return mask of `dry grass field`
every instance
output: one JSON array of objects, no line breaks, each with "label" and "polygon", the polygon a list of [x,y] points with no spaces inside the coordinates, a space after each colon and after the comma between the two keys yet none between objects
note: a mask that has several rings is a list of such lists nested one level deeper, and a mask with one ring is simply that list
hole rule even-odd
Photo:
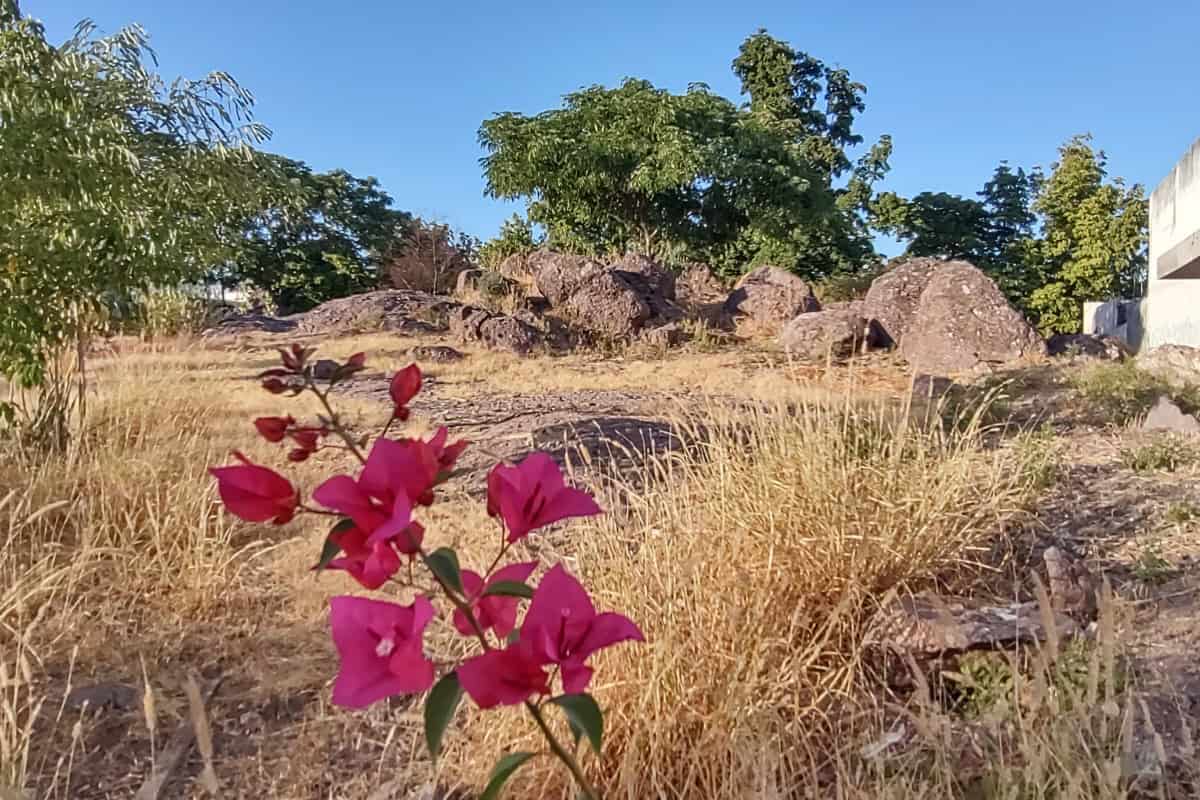
[{"label": "dry grass field", "polygon": [[[1127,468],[1129,448],[1149,447],[1123,428],[1003,429],[985,398],[958,410],[957,422],[909,399],[909,376],[886,357],[845,367],[791,364],[767,350],[715,348],[674,353],[525,359],[471,351],[463,363],[429,366],[427,390],[414,406],[413,430],[425,430],[461,409],[517,408],[518,425],[457,417],[481,459],[538,437],[539,412],[522,417],[523,401],[586,397],[579,408],[628,403],[638,419],[661,416],[684,447],[629,460],[620,471],[597,471],[593,449],[571,464],[595,488],[607,514],[534,537],[515,556],[567,561],[605,606],[637,620],[648,642],[614,648],[599,659],[595,692],[608,715],[605,757],[584,762],[606,798],[1099,798],[1183,795],[1188,686],[1153,695],[1160,657],[1186,656],[1191,642],[1190,505],[1200,500],[1190,464],[1171,474]],[[123,347],[95,359],[85,434],[63,455],[0,446],[0,799],[129,798],[168,757],[176,731],[200,728],[200,743],[171,774],[159,797],[364,799],[475,796],[500,753],[535,741],[519,714],[462,712],[436,768],[424,753],[419,702],[397,700],[357,714],[330,706],[329,685],[337,665],[327,626],[327,598],[353,589],[341,574],[310,572],[325,531],[304,517],[282,528],[246,525],[222,513],[206,470],[239,448],[255,461],[280,467],[283,453],[253,435],[253,416],[316,410],[260,391],[252,377],[275,361],[270,340],[186,341]],[[1071,543],[1115,577],[1091,634],[1075,643],[1050,641],[964,676],[957,694],[920,677],[906,690],[885,687],[864,654],[865,627],[889,597],[925,590],[1013,599],[1039,596],[1029,568],[1049,540]],[[396,338],[369,336],[323,342],[321,354],[336,358],[366,350],[370,369],[337,400],[355,429],[378,430],[390,411],[378,398],[379,375],[408,363]],[[493,536],[479,498],[483,473],[470,473],[423,516],[432,544],[452,544],[476,568]],[[570,797],[552,760],[534,760],[508,788],[511,797]],[[993,402],[1005,416],[1050,407],[1049,389],[1025,387]],[[341,466],[332,450],[287,471],[306,489]],[[430,647],[438,658],[456,655],[457,640],[445,618],[431,626]],[[1144,621],[1173,625],[1172,651]],[[189,681],[215,689],[202,705],[188,695]],[[1149,727],[1165,715],[1181,722],[1171,734]]]}]

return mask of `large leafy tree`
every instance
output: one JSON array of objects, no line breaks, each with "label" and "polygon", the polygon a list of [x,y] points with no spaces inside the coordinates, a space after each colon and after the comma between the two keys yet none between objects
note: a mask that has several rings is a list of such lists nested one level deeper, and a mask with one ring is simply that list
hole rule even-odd
[{"label": "large leafy tree", "polygon": [[703,259],[728,272],[767,260],[816,276],[868,259],[873,253],[859,209],[870,192],[870,184],[886,171],[891,142],[885,139],[855,164],[845,151],[860,141],[851,128],[864,90],[843,71],[830,69],[760,32],[749,40],[734,65],[751,100],[745,109],[695,83],[684,94],[674,94],[641,80],[628,80],[616,88],[593,87],[566,96],[563,107],[532,116],[506,112],[484,122],[479,137],[488,154],[482,160],[488,192],[495,197],[528,200],[530,221],[544,229],[550,246],[592,254],[633,249],[671,259]]},{"label": "large leafy tree", "polygon": [[411,228],[412,216],[392,208],[392,200],[374,177],[360,178],[340,170],[319,174],[303,163],[275,155],[265,157],[275,171],[285,176],[300,195],[267,208],[248,223],[245,241],[237,257],[216,273],[225,284],[249,283],[268,293],[276,307],[288,312],[304,311],[328,299],[366,290],[378,284],[377,271],[381,261],[397,249]]},{"label": "large leafy tree", "polygon": [[863,143],[863,137],[855,132],[855,122],[865,108],[866,86],[853,80],[846,69],[832,67],[761,30],[745,39],[732,66],[741,83],[742,94],[748,96],[747,112],[762,126],[782,137],[814,173],[814,192],[826,201],[811,219],[797,219],[781,233],[765,231],[752,223],[746,235],[753,244],[749,262],[773,261],[786,264],[812,277],[857,270],[875,259],[867,222],[867,211],[874,192],[873,185],[887,174],[892,148],[891,137],[884,135],[855,161],[850,150]]},{"label": "large leafy tree", "polygon": [[988,222],[987,210],[982,202],[947,193],[923,192],[907,200],[891,192],[878,195],[872,206],[874,224],[879,230],[907,241],[905,254],[909,256],[940,256],[980,261],[985,248],[984,239]]},{"label": "large leafy tree", "polygon": [[1076,136],[1059,148],[1059,157],[1034,205],[1043,218],[1043,237],[1038,246],[1038,257],[1046,281],[1030,295],[1029,307],[1036,313],[1043,333],[1079,331],[1083,301],[1138,296],[1144,292],[1147,264],[1148,205],[1142,185],[1126,186],[1121,178],[1107,182],[1107,155],[1092,148],[1090,135]]},{"label": "large leafy tree", "polygon": [[89,23],[82,23],[71,38],[60,46],[50,44],[40,23],[22,16],[12,0],[0,0],[0,309],[0,372],[32,387],[42,382],[48,358],[54,351],[82,334],[88,311],[103,293],[178,282],[199,276],[211,265],[230,258],[239,243],[245,220],[286,190],[249,145],[267,137],[267,129],[250,122],[251,97],[225,73],[167,84],[154,72],[154,58],[142,29],[130,27],[110,37],[98,37]]}]

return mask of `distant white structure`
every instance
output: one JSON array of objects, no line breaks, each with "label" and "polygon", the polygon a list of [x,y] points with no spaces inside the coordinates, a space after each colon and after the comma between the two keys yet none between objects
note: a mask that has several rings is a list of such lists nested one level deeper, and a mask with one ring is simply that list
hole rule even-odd
[{"label": "distant white structure", "polygon": [[1121,339],[1136,349],[1144,337],[1144,316],[1147,303],[1146,299],[1130,300],[1117,299],[1104,302],[1084,302],[1083,307],[1083,333],[1111,336]]},{"label": "distant white structure", "polygon": [[1151,194],[1149,205],[1149,278],[1147,295],[1141,314],[1141,336],[1126,339],[1135,349],[1143,350],[1164,344],[1200,345],[1200,139],[1197,139],[1183,158]]}]

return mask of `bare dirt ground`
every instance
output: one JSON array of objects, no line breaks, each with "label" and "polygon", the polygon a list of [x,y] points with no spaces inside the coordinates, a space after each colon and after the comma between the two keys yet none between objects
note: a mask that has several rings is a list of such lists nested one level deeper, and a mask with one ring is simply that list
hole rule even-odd
[{"label": "bare dirt ground", "polygon": [[[224,542],[227,552],[212,585],[177,587],[168,580],[147,584],[143,598],[161,616],[148,621],[145,607],[93,621],[85,601],[76,609],[74,627],[58,626],[40,652],[46,702],[37,724],[30,765],[37,798],[133,798],[175,732],[191,729],[183,681],[194,673],[202,685],[220,681],[206,707],[221,798],[425,798],[411,775],[388,766],[421,760],[419,710],[401,699],[357,715],[330,708],[328,682],[336,667],[323,622],[326,597],[346,587],[305,574],[322,534],[313,528],[274,532],[236,527]],[[688,446],[708,408],[771,400],[846,396],[904,399],[912,381],[902,364],[882,355],[843,366],[789,363],[773,350],[745,344],[702,351],[689,349],[659,357],[580,355],[530,359],[467,349],[463,362],[428,366],[425,390],[413,406],[419,429],[441,424],[473,442],[442,518],[456,517],[455,542],[471,537],[462,531],[484,519],[478,505],[484,468],[539,448],[553,453],[580,479],[635,480],[646,460]],[[1190,728],[1200,716],[1200,489],[1200,459],[1186,459],[1174,469],[1131,469],[1129,453],[1160,440],[1130,428],[1107,424],[1071,395],[1063,376],[1082,367],[1057,365],[1016,374],[1005,413],[1022,426],[1043,425],[1057,465],[1016,542],[1024,566],[1051,544],[1081,557],[1093,572],[1109,577],[1121,604],[1120,633],[1143,700],[1170,764],[1192,763]],[[253,331],[159,354],[120,348],[97,363],[98,386],[151,372],[193,393],[179,414],[198,409],[217,416],[191,420],[216,460],[238,438],[251,440],[248,418],[271,406],[262,396],[244,404],[227,398],[256,390],[251,377],[273,361],[271,346],[300,339],[293,331]],[[367,430],[386,418],[386,380],[414,344],[445,344],[444,340],[420,331],[326,341],[321,354],[339,358],[363,349],[373,367],[342,388],[339,397]],[[159,796],[165,798],[204,797],[202,753],[191,747]],[[1142,748],[1156,747],[1153,733],[1138,733]],[[153,688],[154,708],[147,710],[141,689]],[[153,405],[156,396],[149,389],[133,402]],[[326,461],[305,475],[312,478],[333,466]],[[212,520],[211,498],[203,518]]]}]

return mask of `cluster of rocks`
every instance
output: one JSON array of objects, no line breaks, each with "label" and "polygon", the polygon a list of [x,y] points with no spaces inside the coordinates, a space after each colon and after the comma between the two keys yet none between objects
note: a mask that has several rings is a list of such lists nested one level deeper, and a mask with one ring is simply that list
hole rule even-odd
[{"label": "cluster of rocks", "polygon": [[529,256],[528,263],[535,286],[551,308],[582,330],[607,339],[628,339],[648,331],[678,322],[685,314],[676,302],[676,279],[674,274],[647,257],[632,255],[607,265],[586,257],[543,251]]},{"label": "cluster of rocks", "polygon": [[[783,268],[763,265],[745,274],[730,291],[705,264],[690,264],[677,275],[646,256],[629,255],[612,262],[543,250],[508,258],[495,270],[464,269],[457,275],[457,300],[414,290],[384,290],[330,301],[306,313],[283,319],[261,317],[228,320],[221,328],[227,332],[286,330],[301,334],[378,330],[412,334],[447,331],[460,341],[525,355],[543,348],[566,348],[578,342],[644,341],[669,348],[687,339],[682,321],[690,316],[730,329],[737,326],[772,335],[790,355],[807,360],[842,359],[872,348],[893,348],[919,373],[950,374],[1047,355],[1118,359],[1129,356],[1123,344],[1110,337],[1072,335],[1043,340],[986,274],[967,262],[925,258],[908,259],[892,265],[872,283],[863,300],[821,304],[811,284]],[[508,315],[495,310],[503,298]]]},{"label": "cluster of rocks", "polygon": [[792,355],[812,359],[827,357],[844,358],[863,349],[894,346],[913,367],[926,372],[959,372],[987,364],[998,364],[1046,354],[1046,344],[985,273],[967,262],[917,257],[893,266],[873,282],[864,300],[821,305],[809,283],[779,267],[763,266],[743,276],[724,305],[731,319],[745,319],[761,330],[777,331],[780,344]]}]

